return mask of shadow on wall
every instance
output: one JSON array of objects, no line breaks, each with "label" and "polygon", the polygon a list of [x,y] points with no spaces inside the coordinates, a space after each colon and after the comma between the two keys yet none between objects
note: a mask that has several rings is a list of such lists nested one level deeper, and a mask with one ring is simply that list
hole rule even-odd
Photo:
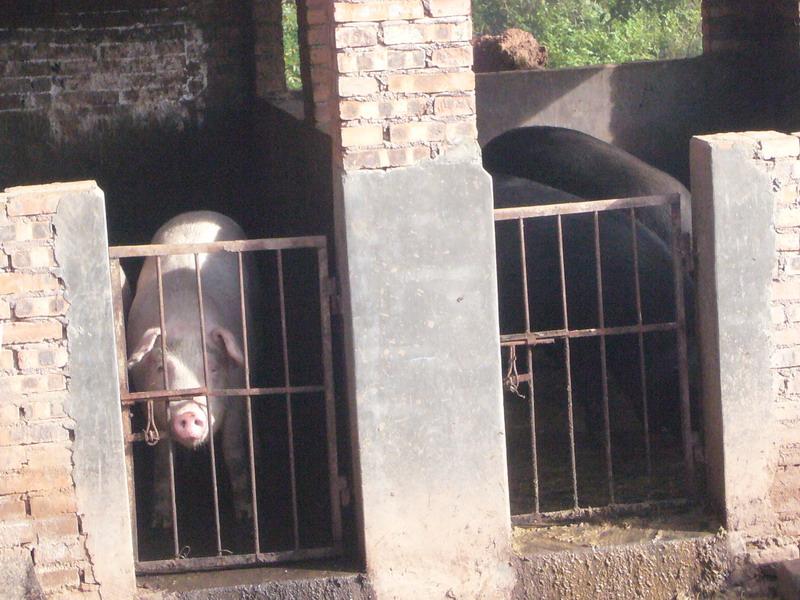
[{"label": "shadow on wall", "polygon": [[691,136],[723,131],[777,128],[782,130],[778,102],[783,95],[785,106],[794,95],[785,92],[787,86],[784,68],[763,59],[732,55],[728,57],[700,57],[689,59],[609,65],[547,71],[517,71],[483,74],[476,76],[479,139],[482,145],[504,132],[518,127],[532,125],[553,125],[578,130],[615,145],[687,183],[689,178],[688,146]]},{"label": "shadow on wall", "polygon": [[0,117],[0,189],[12,186],[94,178],[105,192],[110,244],[147,243],[160,225],[175,214],[188,210],[213,209],[227,214],[242,224],[249,237],[288,235],[328,234],[332,216],[329,138],[271,105],[262,102],[251,112],[232,112],[207,115],[204,125],[193,124],[122,121],[101,125],[77,139],[62,143],[53,138],[47,117],[28,114]]}]

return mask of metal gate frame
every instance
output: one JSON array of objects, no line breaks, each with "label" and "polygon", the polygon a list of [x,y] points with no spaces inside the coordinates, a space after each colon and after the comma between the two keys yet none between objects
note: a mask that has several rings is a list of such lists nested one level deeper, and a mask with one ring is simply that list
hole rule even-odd
[{"label": "metal gate frame", "polygon": [[[695,469],[691,433],[686,315],[684,299],[684,277],[689,267],[687,248],[681,233],[680,194],[671,194],[495,209],[494,222],[517,220],[523,292],[525,331],[500,336],[501,347],[515,354],[517,347],[525,347],[527,373],[513,379],[504,378],[504,387],[513,386],[525,381],[528,388],[527,399],[531,413],[532,478],[533,484],[533,513],[512,516],[512,523],[522,525],[547,520],[583,518],[591,514],[637,511],[656,506],[685,505],[696,493]],[[674,331],[677,339],[682,446],[687,498],[629,504],[616,504],[612,461],[605,337],[611,335],[638,334],[640,375],[642,379],[644,435],[648,478],[652,476],[644,353],[644,333]],[[567,384],[567,407],[573,501],[573,509],[544,513],[540,511],[538,462],[536,440],[535,401],[533,387],[533,345],[552,343],[556,338],[564,341]],[[572,376],[570,369],[570,339],[599,336],[600,341],[605,453],[609,499],[609,504],[603,507],[580,507],[578,500],[575,439],[573,419]],[[639,270],[636,208],[659,207],[669,207],[671,222],[671,249],[675,308],[675,321],[643,324]],[[632,248],[634,264],[637,324],[612,327],[604,326],[599,218],[599,212],[628,210],[633,235]],[[545,331],[531,331],[530,306],[524,229],[525,219],[556,217],[558,242],[561,299],[564,328]],[[594,251],[596,271],[599,328],[570,329],[568,322],[562,215],[592,214],[594,221]]]},{"label": "metal gate frame", "polygon": [[[109,247],[118,371],[125,442],[125,451],[133,533],[135,566],[137,574],[171,573],[231,567],[262,565],[284,561],[338,556],[342,554],[341,482],[338,469],[334,384],[332,359],[331,305],[335,292],[335,284],[328,272],[327,240],[324,236],[229,241],[194,244],[161,244]],[[235,253],[238,259],[241,312],[245,313],[242,253],[254,251],[274,251],[277,257],[277,276],[280,300],[281,334],[283,357],[284,385],[279,387],[250,388],[250,367],[247,349],[247,320],[243,318],[243,331],[245,366],[245,388],[214,390],[206,387],[191,389],[131,392],[128,384],[125,320],[123,312],[121,259],[155,257],[157,262],[159,300],[162,334],[164,329],[163,281],[161,275],[161,257],[175,254],[194,255],[196,269],[200,254],[223,252]],[[172,443],[165,434],[164,439],[170,446],[170,489],[172,505],[172,527],[174,559],[139,561],[133,462],[133,442],[146,441],[146,434],[132,432],[132,408],[137,404],[149,404],[194,395],[245,397],[248,425],[248,445],[253,514],[254,547],[251,553],[235,555],[224,553],[221,546],[213,435],[209,436],[215,505],[217,556],[190,558],[181,557],[175,502],[175,485]],[[252,396],[277,396],[285,396],[292,496],[293,548],[285,551],[263,552],[260,546],[253,439]],[[298,526],[298,506],[292,424],[292,395],[324,393],[332,545],[301,549]],[[317,385],[292,386],[289,365],[283,263],[284,252],[298,249],[316,250],[319,291],[323,382]],[[197,274],[201,324],[203,322],[202,285]]]}]

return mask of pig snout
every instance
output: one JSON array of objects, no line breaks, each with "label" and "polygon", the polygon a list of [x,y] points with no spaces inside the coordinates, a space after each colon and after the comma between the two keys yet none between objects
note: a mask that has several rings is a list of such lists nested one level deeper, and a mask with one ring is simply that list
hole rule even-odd
[{"label": "pig snout", "polygon": [[189,448],[195,448],[205,442],[207,438],[209,430],[208,418],[206,413],[198,404],[184,409],[173,415],[170,423],[172,435],[174,436],[175,441]]}]

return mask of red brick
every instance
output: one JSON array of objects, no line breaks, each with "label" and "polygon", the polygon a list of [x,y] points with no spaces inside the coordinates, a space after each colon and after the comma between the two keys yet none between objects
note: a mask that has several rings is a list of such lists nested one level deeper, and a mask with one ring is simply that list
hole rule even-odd
[{"label": "red brick", "polygon": [[15,473],[9,473],[0,478],[0,495],[7,494],[16,494],[41,490],[53,490],[67,487],[72,485],[72,468],[70,467],[41,469],[29,467]]},{"label": "red brick", "polygon": [[389,130],[389,138],[392,143],[403,144],[428,141],[440,141],[444,139],[445,133],[445,125],[440,122],[410,122],[390,125]]},{"label": "red brick", "polygon": [[353,26],[337,27],[335,31],[335,47],[338,49],[351,47],[360,47],[375,46],[377,42],[378,29],[376,25],[362,25],[358,26]]},{"label": "red brick", "polygon": [[39,321],[18,321],[5,324],[3,335],[3,343],[8,344],[38,342],[49,340],[57,340],[63,338],[63,326],[61,322],[54,319],[48,319]]},{"label": "red brick", "polygon": [[16,520],[0,520],[0,548],[7,548],[20,545],[33,543],[36,539],[36,534],[33,522],[29,519],[20,519]]},{"label": "red brick", "polygon": [[362,71],[373,71],[386,70],[388,65],[388,51],[382,47],[377,47],[364,51],[348,51],[337,53],[337,64],[340,73],[348,73]]},{"label": "red brick", "polygon": [[460,23],[445,22],[441,23],[421,23],[383,24],[383,40],[386,45],[457,42],[458,41],[469,42],[472,36],[471,23],[468,19]]},{"label": "red brick", "polygon": [[20,293],[24,292],[45,291],[56,290],[60,288],[60,283],[57,277],[50,273],[35,273],[37,274],[12,272],[10,273],[0,273],[0,294]]},{"label": "red brick", "polygon": [[471,4],[470,0],[423,0],[425,10],[427,15],[433,17],[458,16],[465,15],[469,15],[471,11]]},{"label": "red brick", "polygon": [[0,522],[22,519],[26,519],[26,507],[25,503],[20,496],[14,495],[0,497]]},{"label": "red brick", "polygon": [[32,517],[36,519],[50,517],[57,515],[77,512],[77,508],[75,495],[72,489],[61,490],[51,493],[46,496],[31,496],[30,501],[31,513]]},{"label": "red brick", "polygon": [[20,420],[19,407],[16,405],[8,403],[8,398],[4,402],[0,402],[0,426],[8,425],[12,425],[16,423]]},{"label": "red brick", "polygon": [[61,390],[66,389],[66,378],[64,374],[58,373],[47,373],[45,374],[13,375],[13,376],[0,377],[0,393],[11,394],[30,394],[44,392]]},{"label": "red brick", "polygon": [[461,144],[467,142],[476,140],[477,136],[477,129],[474,119],[470,119],[465,121],[459,121],[447,123],[445,137],[446,141],[451,144]]},{"label": "red brick", "polygon": [[0,350],[0,370],[9,371],[14,369],[14,357],[12,351],[3,349],[4,350]]},{"label": "red brick", "polygon": [[77,536],[79,532],[78,525],[77,516],[73,514],[69,515],[62,515],[46,518],[42,518],[35,521],[35,529],[40,540],[50,540],[67,537]]},{"label": "red brick", "polygon": [[42,368],[63,367],[67,364],[68,356],[66,348],[62,346],[54,347],[53,346],[41,348],[28,348],[17,351],[17,360],[20,370],[26,370]]},{"label": "red brick", "polygon": [[403,99],[399,100],[371,101],[344,100],[340,102],[340,116],[341,120],[390,118],[400,116],[419,116],[427,113],[427,102],[423,99]]},{"label": "red brick", "polygon": [[387,56],[389,69],[393,70],[414,69],[425,67],[425,52],[422,50],[389,50]]},{"label": "red brick", "polygon": [[389,92],[423,93],[472,91],[474,87],[474,75],[472,71],[460,71],[451,73],[417,74],[397,74],[389,76],[388,86]]},{"label": "red brick", "polygon": [[0,446],[8,446],[22,444],[32,444],[52,442],[60,442],[69,440],[70,436],[69,431],[61,421],[52,421],[50,422],[22,423],[0,426]]},{"label": "red brick", "polygon": [[56,541],[37,544],[33,552],[34,560],[36,565],[52,565],[58,563],[63,563],[76,562],[86,558],[85,550],[80,542]]},{"label": "red brick", "polygon": [[52,213],[56,212],[58,205],[63,194],[61,191],[50,191],[52,192],[29,193],[25,193],[15,197],[12,197],[8,205],[8,216],[14,216],[35,215]]},{"label": "red brick", "polygon": [[422,2],[418,0],[396,0],[391,2],[383,1],[371,1],[356,3],[350,3],[338,2],[334,3],[334,21],[338,22],[371,21],[402,20],[416,19],[424,17]]},{"label": "red brick", "polygon": [[9,447],[5,447],[1,453],[0,451],[0,471],[20,471],[28,462],[27,446],[11,446]]},{"label": "red brick", "polygon": [[473,60],[472,47],[471,45],[434,49],[431,56],[431,65],[437,67],[451,67],[468,66],[472,65]]},{"label": "red brick", "polygon": [[44,246],[39,246],[30,248],[15,250],[11,256],[11,265],[15,268],[42,268],[56,266],[55,256],[52,248]]},{"label": "red brick", "polygon": [[37,578],[44,591],[48,591],[66,587],[77,587],[80,583],[79,571],[76,566],[68,567],[45,569],[36,569]]},{"label": "red brick", "polygon": [[415,164],[430,158],[430,149],[425,145],[405,148],[391,149],[378,149],[347,152],[344,157],[344,168],[349,169],[378,169]]},{"label": "red brick", "polygon": [[11,316],[11,310],[10,305],[7,299],[0,298],[0,319],[9,319]]},{"label": "red brick", "polygon": [[371,77],[340,77],[338,83],[339,95],[343,97],[359,96],[363,96],[377,93],[378,89],[378,81]]},{"label": "red brick", "polygon": [[341,139],[343,147],[366,146],[379,145],[383,143],[383,128],[379,125],[369,125],[365,126],[346,127],[341,129]]},{"label": "red brick", "polygon": [[68,305],[66,299],[61,295],[56,296],[32,297],[18,299],[15,304],[14,309],[14,315],[18,318],[22,318],[65,315]]},{"label": "red brick", "polygon": [[475,114],[475,100],[474,96],[437,96],[434,100],[433,106],[434,114],[441,116],[455,116],[460,115]]}]

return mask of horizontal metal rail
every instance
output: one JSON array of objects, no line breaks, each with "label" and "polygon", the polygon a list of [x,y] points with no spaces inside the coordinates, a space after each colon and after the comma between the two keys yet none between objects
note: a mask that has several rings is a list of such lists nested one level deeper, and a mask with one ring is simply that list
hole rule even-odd
[{"label": "horizontal metal rail", "polygon": [[580,521],[584,522],[592,519],[643,515],[665,510],[678,510],[688,508],[691,504],[690,500],[682,498],[632,503],[611,504],[597,507],[584,507],[577,509],[512,515],[512,525],[523,526],[549,524],[563,524]]},{"label": "horizontal metal rail", "polygon": [[536,217],[542,217],[600,212],[633,208],[655,207],[668,205],[680,202],[680,194],[674,194],[642,196],[638,197],[606,199],[560,204],[555,204],[494,209],[494,221],[500,221],[513,220]]},{"label": "horizontal metal rail", "polygon": [[200,253],[258,251],[312,248],[316,249],[325,248],[326,238],[322,236],[307,236],[267,239],[227,241],[203,243],[137,245],[109,247],[109,255],[111,259],[193,254]]},{"label": "horizontal metal rail", "polygon": [[677,327],[677,322],[662,322],[652,324],[580,329],[572,330],[563,329],[539,331],[526,333],[505,334],[500,336],[501,346],[518,345],[527,345],[550,344],[556,339],[568,338],[572,339],[577,338],[595,337],[613,335],[622,335],[642,333],[674,331]]},{"label": "horizontal metal rail", "polygon": [[145,561],[137,562],[134,567],[138,575],[166,574],[251,566],[264,565],[292,560],[303,560],[329,558],[341,555],[342,549],[340,545],[335,545],[317,548],[304,548],[285,551],[265,552],[207,557],[198,557]]},{"label": "horizontal metal rail", "polygon": [[152,400],[157,401],[168,401],[176,398],[194,396],[209,396],[214,397],[216,401],[223,401],[225,396],[245,397],[250,396],[261,396],[291,394],[308,394],[325,392],[325,385],[309,385],[304,386],[253,388],[210,389],[204,388],[196,388],[138,392],[128,392],[122,395],[121,401],[123,405],[132,405],[140,402]]}]

